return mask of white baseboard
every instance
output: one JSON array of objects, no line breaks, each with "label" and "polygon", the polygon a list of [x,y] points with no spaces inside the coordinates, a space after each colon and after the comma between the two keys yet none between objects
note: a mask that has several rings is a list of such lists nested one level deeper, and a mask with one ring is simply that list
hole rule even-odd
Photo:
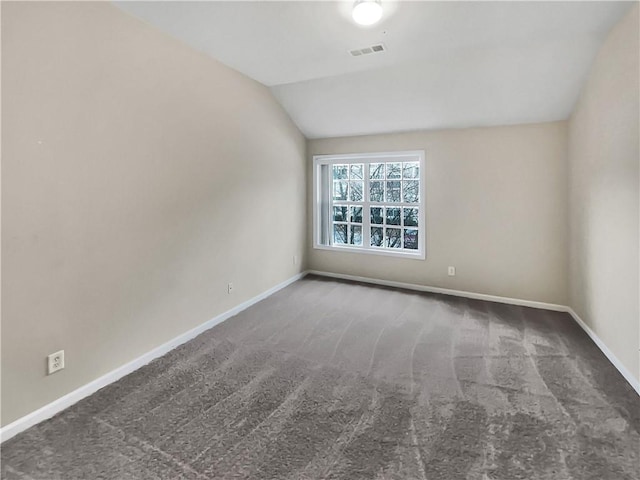
[{"label": "white baseboard", "polygon": [[153,360],[162,356],[182,344],[194,338],[205,331],[215,326],[300,279],[308,273],[302,272],[285,281],[192,329],[159,346],[122,366],[69,393],[0,429],[0,442],[4,442],[21,432],[51,417],[104,387],[135,371]]},{"label": "white baseboard", "polygon": [[572,308],[564,305],[546,303],[470,292],[391,281],[350,275],[319,271],[310,270],[306,273],[322,276],[400,288],[434,293],[438,293],[488,301],[517,305],[563,312],[569,313],[572,317],[594,342],[613,365],[640,396],[640,383],[624,366],[604,343],[578,315],[574,312]]},{"label": "white baseboard", "polygon": [[614,366],[635,390],[640,396],[640,384],[600,339],[570,307],[554,304],[441,288],[334,273],[310,270],[302,272],[229,310],[190,330],[120,367],[83,386],[0,429],[0,443],[5,441],[36,424],[51,417],[104,387],[135,371],[155,359],[160,357],[182,344],[194,338],[205,331],[215,326],[309,274],[419,291],[443,294],[496,302],[564,312],[568,312],[600,349]]},{"label": "white baseboard", "polygon": [[613,365],[640,396],[640,384],[639,380],[635,378],[617,358],[613,353],[606,345],[596,334],[580,317],[572,308],[567,307],[567,311],[604,354]]},{"label": "white baseboard", "polygon": [[419,291],[449,295],[509,304],[543,309],[557,311],[566,312],[568,307],[563,305],[511,298],[471,292],[435,287],[392,281],[342,274],[311,270],[306,273],[310,274],[328,277],[387,286]]}]

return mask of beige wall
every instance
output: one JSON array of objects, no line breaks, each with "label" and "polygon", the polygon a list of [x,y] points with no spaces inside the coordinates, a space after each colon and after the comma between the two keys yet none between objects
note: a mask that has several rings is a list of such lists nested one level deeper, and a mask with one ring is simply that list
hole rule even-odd
[{"label": "beige wall", "polygon": [[640,91],[639,70],[639,7],[635,6],[625,18],[613,30],[598,54],[569,124],[570,254],[570,305],[604,342],[637,380],[640,376],[639,348],[640,326],[639,295],[639,201],[639,168],[640,156],[639,139]]},{"label": "beige wall", "polygon": [[[304,260],[305,221],[305,140],[265,87],[231,70],[103,2],[2,3],[2,260],[2,425],[11,422],[296,274]],[[45,376],[45,355],[60,349],[66,350],[67,369],[50,376]],[[227,282],[234,281],[236,293],[227,295]]]},{"label": "beige wall", "polygon": [[[319,250],[313,249],[309,239],[308,267],[312,269],[552,303],[567,304],[566,122],[472,129],[409,133],[313,140],[308,143],[308,181],[311,186],[312,154],[323,154],[407,150],[426,150],[426,260],[405,259]],[[457,268],[456,277],[446,276],[449,264]],[[307,214],[311,216],[311,200]]]}]

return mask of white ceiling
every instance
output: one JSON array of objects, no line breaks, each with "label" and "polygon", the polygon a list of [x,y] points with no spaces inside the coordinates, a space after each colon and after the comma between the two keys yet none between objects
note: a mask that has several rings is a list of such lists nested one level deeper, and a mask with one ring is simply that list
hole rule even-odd
[{"label": "white ceiling", "polygon": [[[381,0],[385,13],[382,22],[372,27],[359,27],[350,18],[353,1],[227,2],[115,2],[119,7],[271,88],[273,93],[308,138],[314,138],[415,130],[515,124],[567,119],[571,112],[595,54],[613,25],[630,9],[634,2],[594,1],[552,2],[424,2]],[[349,50],[384,42],[386,52],[352,58]]]}]

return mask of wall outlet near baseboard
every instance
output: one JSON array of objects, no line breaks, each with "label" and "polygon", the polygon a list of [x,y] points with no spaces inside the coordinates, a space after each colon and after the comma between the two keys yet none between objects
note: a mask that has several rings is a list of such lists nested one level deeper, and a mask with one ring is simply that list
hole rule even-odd
[{"label": "wall outlet near baseboard", "polygon": [[448,269],[448,276],[455,276],[456,274],[456,270],[454,266],[449,266]]},{"label": "wall outlet near baseboard", "polygon": [[228,283],[228,294],[232,294],[234,290],[234,287],[233,283]]},{"label": "wall outlet near baseboard", "polygon": [[297,255],[294,255],[293,258],[293,264],[296,265],[297,265],[298,261]]},{"label": "wall outlet near baseboard", "polygon": [[64,349],[59,351],[51,354],[47,356],[48,364],[48,376],[56,372],[65,368]]}]

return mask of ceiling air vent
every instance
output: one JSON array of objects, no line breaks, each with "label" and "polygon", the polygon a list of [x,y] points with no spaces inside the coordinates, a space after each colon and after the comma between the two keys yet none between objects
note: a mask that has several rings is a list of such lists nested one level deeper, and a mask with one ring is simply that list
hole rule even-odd
[{"label": "ceiling air vent", "polygon": [[359,49],[350,50],[350,54],[355,57],[358,56],[384,52],[386,50],[384,44],[377,44],[372,46]]}]

